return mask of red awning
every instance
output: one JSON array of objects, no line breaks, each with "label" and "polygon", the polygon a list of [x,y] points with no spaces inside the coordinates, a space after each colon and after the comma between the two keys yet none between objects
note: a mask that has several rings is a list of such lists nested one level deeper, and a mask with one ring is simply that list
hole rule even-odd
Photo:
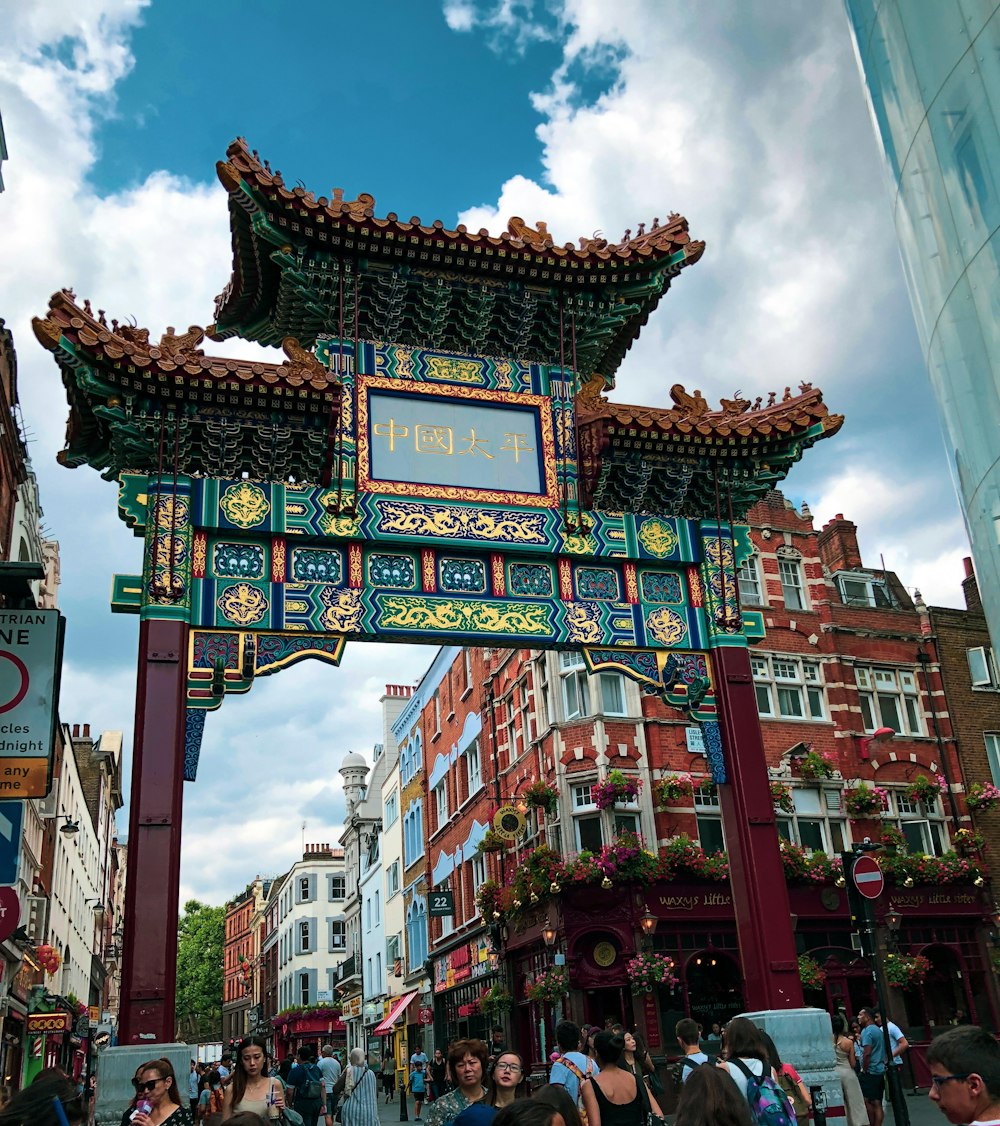
[{"label": "red awning", "polygon": [[393,1031],[393,1027],[413,998],[417,995],[417,991],[413,991],[404,995],[394,1003],[389,1013],[374,1030],[374,1035],[380,1036],[387,1035]]}]

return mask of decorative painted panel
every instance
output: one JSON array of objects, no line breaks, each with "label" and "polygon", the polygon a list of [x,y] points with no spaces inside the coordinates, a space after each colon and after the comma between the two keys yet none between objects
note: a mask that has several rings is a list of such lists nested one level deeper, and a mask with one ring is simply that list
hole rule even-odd
[{"label": "decorative painted panel", "polygon": [[684,602],[681,577],[678,573],[670,572],[641,571],[640,576],[641,597],[644,601],[680,604]]},{"label": "decorative painted panel", "polygon": [[292,570],[292,579],[297,582],[327,582],[338,584],[343,581],[343,558],[341,552],[327,549],[295,548],[291,552]]},{"label": "decorative painted panel", "polygon": [[262,547],[255,544],[220,542],[215,544],[212,550],[212,569],[215,576],[221,578],[233,578],[260,579],[264,577],[265,555]]},{"label": "decorative painted panel", "polygon": [[444,557],[438,563],[438,578],[440,591],[450,593],[482,594],[486,592],[487,582],[486,568],[483,561],[474,559],[460,559]]},{"label": "decorative painted panel", "polygon": [[368,581],[373,586],[404,590],[413,590],[416,586],[416,563],[412,556],[397,554],[380,554],[369,555],[367,563],[368,567]]},{"label": "decorative painted panel", "polygon": [[609,568],[598,568],[580,567],[575,570],[574,579],[577,597],[584,600],[617,601],[621,600],[621,594],[619,578],[616,572]]},{"label": "decorative painted panel", "polygon": [[527,597],[552,598],[554,593],[554,577],[551,565],[542,564],[517,563],[513,562],[508,565],[508,579],[507,584],[510,594],[515,597]]}]

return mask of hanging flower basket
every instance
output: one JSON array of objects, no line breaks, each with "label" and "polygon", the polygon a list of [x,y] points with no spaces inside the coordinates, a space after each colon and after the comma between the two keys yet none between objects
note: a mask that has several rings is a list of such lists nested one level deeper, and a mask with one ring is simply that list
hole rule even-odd
[{"label": "hanging flower basket", "polygon": [[844,807],[849,815],[855,817],[870,817],[878,815],[887,808],[888,800],[888,791],[883,788],[870,786],[861,781],[857,786],[847,787],[844,791]]},{"label": "hanging flower basket", "polygon": [[808,990],[821,989],[826,979],[826,973],[816,960],[804,954],[798,957],[798,970],[803,989]]},{"label": "hanging flower basket", "polygon": [[924,774],[918,774],[914,780],[907,786],[905,791],[906,795],[911,801],[918,802],[926,806],[935,804],[936,799],[948,789],[946,781],[941,775],[937,775],[932,779]]},{"label": "hanging flower basket", "polygon": [[501,985],[494,985],[479,998],[479,1010],[484,1014],[490,1014],[508,1012],[513,1006],[513,998],[511,993]]},{"label": "hanging flower basket", "polygon": [[906,839],[900,830],[895,825],[885,825],[880,832],[880,840],[886,850],[897,852],[906,852]]},{"label": "hanging flower basket", "polygon": [[499,835],[492,829],[488,829],[478,845],[479,852],[498,852],[504,849],[507,844],[506,840]]},{"label": "hanging flower basket", "polygon": [[630,984],[649,993],[659,986],[664,986],[673,990],[679,982],[674,972],[675,963],[668,955],[649,952],[639,954],[626,963],[626,970]]},{"label": "hanging flower basket", "polygon": [[836,767],[836,763],[833,757],[827,752],[820,752],[811,750],[796,761],[801,777],[810,780],[832,777]]},{"label": "hanging flower basket", "polygon": [[898,988],[904,988],[909,986],[922,984],[926,975],[932,968],[931,963],[928,958],[922,955],[912,955],[888,953],[885,960],[885,977],[889,985]]},{"label": "hanging flower basket", "polygon": [[497,881],[488,878],[480,885],[475,897],[476,904],[484,921],[488,924],[498,920],[502,912],[502,890]]},{"label": "hanging flower basket", "polygon": [[794,803],[791,788],[783,782],[778,780],[772,780],[770,783],[770,790],[772,801],[774,808],[787,813],[794,813]]},{"label": "hanging flower basket", "polygon": [[966,804],[970,810],[981,812],[992,810],[1000,801],[1000,789],[991,783],[973,782],[968,789],[966,797]]},{"label": "hanging flower basket", "polygon": [[544,1002],[553,1003],[557,1002],[567,995],[569,991],[569,984],[568,977],[565,967],[552,967],[525,984],[525,994],[529,1000],[540,1003]]},{"label": "hanging flower basket", "polygon": [[691,775],[686,773],[669,775],[655,783],[654,790],[654,799],[657,806],[662,808],[672,802],[691,797],[694,790],[694,782]]},{"label": "hanging flower basket", "polygon": [[547,816],[551,817],[558,811],[559,794],[555,787],[540,781],[536,781],[531,784],[524,793],[524,800],[529,808],[541,809]]},{"label": "hanging flower basket", "polygon": [[953,835],[952,842],[956,852],[963,856],[975,855],[981,852],[985,845],[985,839],[982,834],[968,829],[960,829]]},{"label": "hanging flower basket", "polygon": [[635,776],[628,776],[619,770],[612,770],[605,781],[595,784],[592,789],[592,794],[595,805],[600,809],[606,809],[618,804],[634,803],[637,799],[642,787],[642,780]]}]

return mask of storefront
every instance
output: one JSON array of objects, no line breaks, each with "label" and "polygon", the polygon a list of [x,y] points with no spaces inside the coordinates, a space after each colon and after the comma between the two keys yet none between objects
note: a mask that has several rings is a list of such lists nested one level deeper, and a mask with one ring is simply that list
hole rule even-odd
[{"label": "storefront", "polygon": [[311,1045],[318,1056],[323,1045],[330,1044],[337,1050],[345,1049],[347,1044],[347,1029],[343,1019],[346,1015],[346,1005],[344,1011],[336,1009],[317,1009],[311,1012],[280,1014],[273,1022],[275,1054],[279,1061],[295,1054],[302,1045]]},{"label": "storefront", "polygon": [[[684,1015],[696,1019],[706,1031],[745,1010],[736,922],[728,882],[713,883],[676,883],[614,888],[603,893],[600,913],[594,910],[593,889],[568,889],[557,902],[541,906],[533,916],[521,916],[507,946],[514,988],[513,1030],[519,1044],[530,1045],[532,1060],[539,1065],[548,1053],[553,1025],[564,1013],[579,1023],[619,1022],[642,1033],[654,1057],[675,1055],[674,1024]],[[964,1019],[997,1029],[995,981],[991,971],[990,922],[982,891],[971,885],[952,884],[938,887],[892,888],[877,909],[882,947],[927,958],[931,967],[921,984],[889,990],[890,1015],[903,1029],[915,1051],[910,1053],[916,1083],[926,1085],[925,1048],[937,1028]],[[846,890],[828,884],[792,885],[789,894],[798,952],[811,958],[822,972],[822,985],[806,992],[806,1004],[853,1016],[861,1006],[875,1004],[871,964],[858,953],[850,925]],[[635,989],[628,979],[627,964],[643,948],[671,957],[678,982],[675,988]],[[551,969],[561,951],[569,969],[570,995],[556,1002],[529,1002],[523,986]],[[898,931],[890,933],[883,920],[890,903],[902,918]],[[547,948],[541,934],[546,922],[557,931],[556,943]],[[647,912],[657,920],[651,936],[643,934],[642,918]],[[451,991],[459,1005],[461,996],[457,989]]]},{"label": "storefront", "polygon": [[462,943],[446,953],[434,958],[434,1043],[443,1047],[453,1039],[470,1037],[488,1039],[491,1022],[481,1011],[479,1003],[481,996],[498,980],[490,961],[488,946],[485,937],[478,937],[468,942]]}]

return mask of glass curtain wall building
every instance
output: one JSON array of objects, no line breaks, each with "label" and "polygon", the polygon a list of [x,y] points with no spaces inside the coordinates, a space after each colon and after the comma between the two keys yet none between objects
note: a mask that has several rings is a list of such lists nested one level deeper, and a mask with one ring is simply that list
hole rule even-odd
[{"label": "glass curtain wall building", "polygon": [[898,238],[921,343],[943,421],[950,458],[971,541],[979,585],[994,645],[1000,645],[1000,125],[1000,3],[984,0],[845,0],[874,125],[883,151]]}]

